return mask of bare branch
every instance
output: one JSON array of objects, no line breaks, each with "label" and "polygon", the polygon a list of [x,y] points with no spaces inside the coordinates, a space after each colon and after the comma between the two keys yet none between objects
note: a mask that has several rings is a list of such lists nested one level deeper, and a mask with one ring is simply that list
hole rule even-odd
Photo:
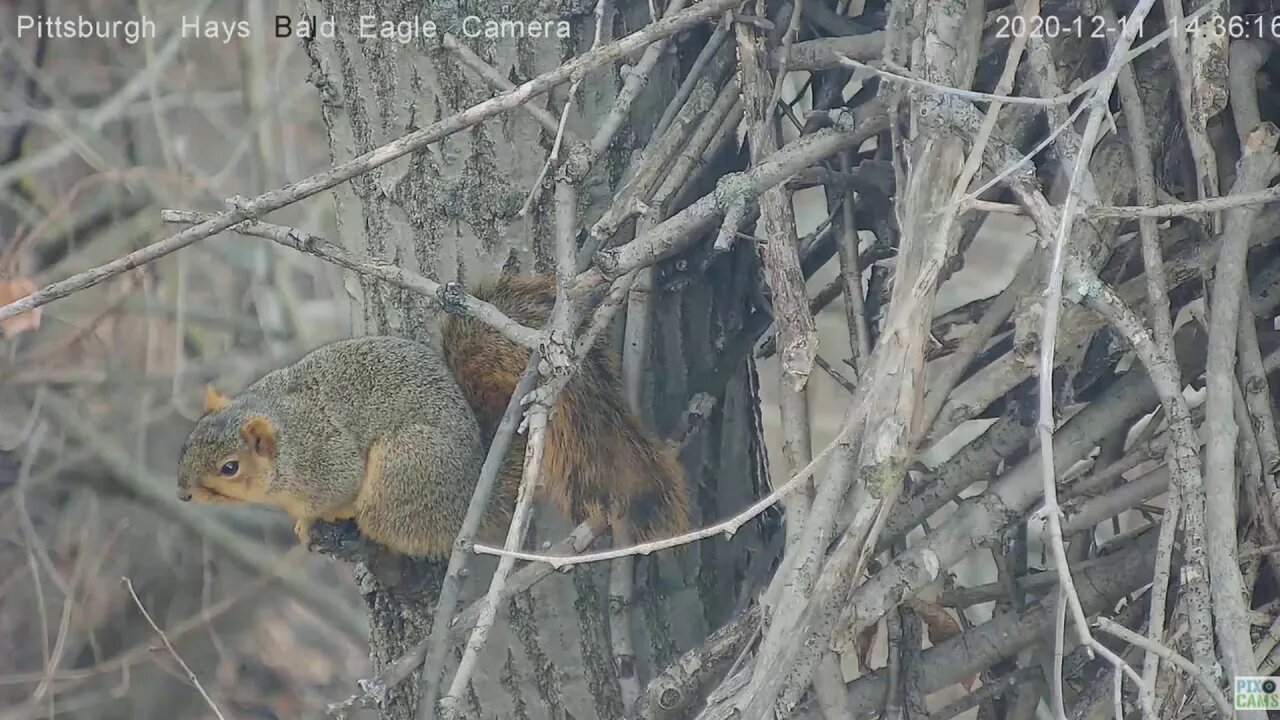
[{"label": "bare branch", "polygon": [[[1209,342],[1207,368],[1205,483],[1212,491],[1206,493],[1206,536],[1217,639],[1228,674],[1238,676],[1255,675],[1257,670],[1250,641],[1245,590],[1236,555],[1235,455],[1237,432],[1234,416],[1236,383],[1235,368],[1241,297],[1246,287],[1246,259],[1251,229],[1259,209],[1254,205],[1233,210],[1225,219],[1222,250],[1216,267],[1209,312]],[[1280,135],[1280,128],[1265,122],[1252,131],[1246,140],[1233,192],[1252,192],[1266,186],[1280,169],[1280,160],[1274,150]]]},{"label": "bare branch", "polygon": [[657,41],[716,17],[739,0],[704,0],[688,10],[672,14],[626,37],[579,56],[519,86],[328,170],[249,199],[232,198],[230,209],[157,243],[49,286],[0,308],[0,321],[15,316],[104,281],[225,230],[245,220],[255,218],[321,192],[425,147],[441,139],[522,105],[531,99],[584,73],[609,64]]},{"label": "bare branch", "polygon": [[420,715],[426,715],[425,707],[433,716],[440,680],[450,645],[449,631],[471,555],[470,551],[505,461],[508,450],[524,415],[524,398],[533,388],[538,378],[539,353],[534,352],[509,401],[503,416],[498,425],[482,466],[475,490],[469,504],[451,554],[438,597],[430,633],[427,639],[428,649],[421,677],[422,687],[419,700]]},{"label": "bare branch", "polygon": [[617,248],[601,250],[596,256],[597,265],[606,278],[615,278],[633,270],[652,264],[683,249],[725,212],[743,199],[757,196],[769,188],[783,182],[804,168],[847,147],[854,146],[881,132],[888,123],[881,107],[875,106],[860,119],[851,118],[847,113],[837,113],[835,127],[824,129],[785,145],[763,162],[739,174],[724,175],[720,180],[716,191],[704,196],[685,209],[656,226],[651,232]]},{"label": "bare branch", "polygon": [[1194,664],[1171,649],[1142,636],[1106,618],[1098,618],[1095,624],[1099,629],[1132,644],[1157,655],[1173,664],[1196,680],[1213,701],[1223,718],[1236,716],[1233,709],[1216,685]]},{"label": "bare branch", "polygon": [[[465,292],[455,283],[442,284],[385,261],[358,257],[344,248],[315,235],[294,228],[253,220],[241,222],[229,229],[240,234],[264,238],[298,251],[316,256],[352,271],[390,283],[414,292],[439,304],[441,308],[454,313],[474,317],[497,330],[509,339],[526,348],[536,348],[541,340],[540,332],[523,326],[507,317],[494,306]],[[195,224],[208,222],[217,217],[213,214],[190,211],[164,210],[161,217],[165,222]]]},{"label": "bare branch", "polygon": [[122,577],[121,580],[133,601],[147,622],[159,637],[169,654],[177,663],[182,670],[189,682],[193,685],[214,714],[220,720],[225,720],[225,717],[217,705],[209,695],[195,674],[177,652],[165,634],[154,621],[137,595],[131,581],[126,577]]}]

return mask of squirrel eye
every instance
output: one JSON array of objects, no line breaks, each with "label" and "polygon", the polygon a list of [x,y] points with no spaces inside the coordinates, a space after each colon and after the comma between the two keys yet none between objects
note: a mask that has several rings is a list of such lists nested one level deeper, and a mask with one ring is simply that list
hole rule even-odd
[{"label": "squirrel eye", "polygon": [[222,465],[219,471],[221,475],[229,477],[235,475],[238,471],[239,468],[237,460],[229,460]]}]

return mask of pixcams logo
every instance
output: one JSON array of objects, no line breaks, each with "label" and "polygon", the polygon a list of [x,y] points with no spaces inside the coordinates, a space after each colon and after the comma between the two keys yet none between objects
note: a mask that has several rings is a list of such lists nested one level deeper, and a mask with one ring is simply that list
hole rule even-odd
[{"label": "pixcams logo", "polygon": [[1235,678],[1234,708],[1238,710],[1269,709],[1280,709],[1280,680],[1276,677],[1252,676],[1245,676]]}]

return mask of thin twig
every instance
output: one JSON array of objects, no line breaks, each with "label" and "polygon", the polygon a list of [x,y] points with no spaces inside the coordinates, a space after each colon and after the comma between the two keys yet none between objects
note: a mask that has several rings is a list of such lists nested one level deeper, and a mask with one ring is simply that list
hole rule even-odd
[{"label": "thin twig", "polygon": [[1104,617],[1099,617],[1094,624],[1097,628],[1122,640],[1159,656],[1185,672],[1199,683],[1217,707],[1223,718],[1230,718],[1235,716],[1233,709],[1216,685],[1202,673],[1196,665],[1169,648],[1131,631],[1127,628]]},{"label": "thin twig", "polygon": [[[1082,180],[1107,111],[1107,100],[1121,70],[1126,51],[1155,0],[1140,0],[1131,12],[1105,70],[1100,74],[1097,88],[1088,102],[1089,114],[1078,154],[1074,159],[1067,194],[1052,243],[1052,259],[1048,275],[1038,368],[1038,416],[1037,429],[1041,448],[1044,500],[1043,512],[1046,518],[1054,564],[1059,575],[1061,598],[1068,604],[1081,644],[1092,647],[1099,646],[1092,638],[1070,571],[1061,526],[1061,511],[1057,499],[1057,487],[1052,438],[1054,427],[1052,374],[1054,366],[1054,352],[1062,301],[1062,288],[1067,244],[1082,191]],[[1053,677],[1055,703],[1060,711],[1063,694],[1061,673]],[[1063,649],[1059,642],[1053,653],[1059,669]]]},{"label": "thin twig", "polygon": [[[1043,98],[982,92],[952,87],[922,79],[912,77],[900,72],[894,72],[859,61],[842,54],[838,54],[842,64],[852,68],[870,72],[886,80],[918,87],[938,94],[949,95],[962,99],[980,102],[997,102],[1006,104],[1044,106],[1064,105],[1088,90],[1079,88],[1056,98]],[[1018,36],[1025,43],[1025,33]]]},{"label": "thin twig", "polygon": [[[495,621],[498,607],[507,578],[514,566],[514,559],[505,556],[499,563],[482,604],[479,617],[465,646],[463,655],[447,693],[440,700],[439,705],[443,718],[460,717],[462,700],[471,678],[478,665],[479,654]],[[530,407],[528,416],[530,437],[526,449],[524,474],[518,490],[516,504],[506,539],[506,548],[517,548],[522,544],[529,522],[535,488],[539,480],[546,443],[547,409],[539,403]],[[434,707],[419,710],[434,714]]]},{"label": "thin twig", "polygon": [[700,126],[708,120],[707,114],[717,101],[731,55],[726,52],[714,55],[701,73],[683,104],[674,112],[674,116],[663,133],[651,140],[642,153],[638,165],[628,168],[628,174],[622,188],[618,189],[611,204],[591,227],[589,239],[584,245],[579,267],[586,267],[590,259],[618,230],[631,216],[651,214],[650,197],[663,180],[666,169],[677,154],[687,150],[686,138],[693,127]]},{"label": "thin twig", "polygon": [[464,576],[472,554],[470,550],[505,462],[507,453],[524,413],[523,399],[533,388],[538,378],[537,367],[539,353],[535,351],[531,355],[527,366],[516,386],[496,430],[480,472],[478,481],[453,548],[439,594],[428,641],[428,651],[423,667],[419,705],[419,717],[433,717],[441,677],[449,648],[449,629],[458,601]]},{"label": "thin twig", "polygon": [[852,395],[856,393],[857,386],[842,374],[839,370],[834,367],[820,354],[815,357],[815,364],[826,372],[831,379]]},{"label": "thin twig", "polygon": [[33,413],[30,431],[27,435],[26,445],[19,467],[17,481],[14,486],[14,501],[19,527],[27,543],[29,549],[69,604],[72,591],[67,579],[62,576],[49,554],[47,545],[42,541],[32,520],[26,501],[26,493],[36,459],[41,450],[48,427],[47,423],[40,421],[38,415]]},{"label": "thin twig", "polygon": [[159,637],[168,652],[178,664],[188,680],[196,689],[217,718],[225,720],[225,716],[201,684],[198,678],[177,652],[164,632],[160,629],[146,609],[135,591],[131,580],[127,577],[122,577],[121,580],[135,604],[147,622]]},{"label": "thin twig", "polygon": [[[468,46],[461,42],[452,33],[443,33],[441,40],[442,46],[454,54],[461,63],[472,70],[484,81],[499,91],[511,91],[517,86],[500,72],[473,52]],[[540,105],[533,103],[525,103],[520,107],[542,125],[544,129],[554,134],[558,132],[559,123],[555,116]],[[581,144],[581,140],[571,133],[567,133],[574,143]]]},{"label": "thin twig", "polygon": [[979,200],[987,191],[1021,171],[1025,171],[1031,168],[1033,159],[1044,149],[1058,141],[1059,137],[1073,125],[1080,114],[1090,107],[1089,103],[1082,103],[1063,119],[1038,143],[1016,160],[997,170],[993,176],[954,202],[961,207],[969,207],[971,203]]},{"label": "thin twig", "polygon": [[1197,215],[1246,206],[1268,204],[1280,200],[1280,185],[1259,191],[1237,194],[1233,193],[1223,196],[1194,201],[1169,203],[1156,205],[1119,206],[1111,205],[1100,205],[1085,209],[1082,214],[1089,219],[1123,218],[1167,218]]},{"label": "thin twig", "polygon": [[[249,219],[229,229],[240,234],[268,239],[297,251],[313,255],[363,275],[381,280],[414,292],[438,304],[447,311],[476,318],[496,330],[509,340],[527,348],[536,348],[540,341],[540,332],[522,325],[507,317],[496,307],[467,293],[455,283],[440,283],[386,261],[360,257],[342,247],[323,238],[295,228]],[[208,222],[219,216],[214,214],[179,210],[163,210],[161,216],[163,221],[172,223],[197,224]]]},{"label": "thin twig", "polygon": [[839,443],[847,442],[847,433],[842,432],[809,463],[786,482],[736,515],[714,524],[677,536],[599,552],[573,555],[542,554],[511,550],[480,544],[473,546],[476,553],[506,557],[533,562],[545,563],[556,570],[569,566],[616,559],[621,557],[647,555],[658,551],[677,547],[722,534],[729,538],[748,522],[788,495],[813,476],[816,469],[821,466]]}]

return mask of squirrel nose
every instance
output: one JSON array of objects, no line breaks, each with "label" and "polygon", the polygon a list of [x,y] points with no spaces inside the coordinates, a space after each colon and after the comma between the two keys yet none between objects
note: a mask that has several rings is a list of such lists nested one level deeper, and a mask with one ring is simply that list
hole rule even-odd
[{"label": "squirrel nose", "polygon": [[177,493],[178,499],[184,502],[191,500],[192,496],[190,489],[186,488],[179,488]]}]

